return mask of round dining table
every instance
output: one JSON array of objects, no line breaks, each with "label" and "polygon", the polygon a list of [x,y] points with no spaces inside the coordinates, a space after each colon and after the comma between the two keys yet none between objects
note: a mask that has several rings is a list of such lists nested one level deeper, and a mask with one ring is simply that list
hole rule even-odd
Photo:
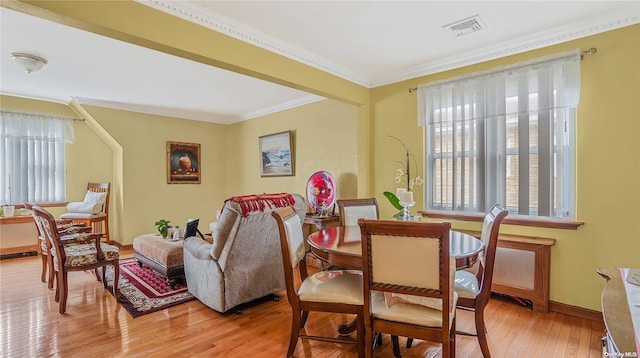
[{"label": "round dining table", "polygon": [[[344,227],[332,227],[309,234],[308,241],[312,253],[321,260],[337,267],[362,270],[362,261],[361,234],[359,226],[346,226]],[[483,242],[471,235],[457,231],[451,229],[450,234],[450,254],[456,258],[456,269],[462,269],[470,267],[474,265],[478,258],[479,253],[483,251],[484,247]]]}]

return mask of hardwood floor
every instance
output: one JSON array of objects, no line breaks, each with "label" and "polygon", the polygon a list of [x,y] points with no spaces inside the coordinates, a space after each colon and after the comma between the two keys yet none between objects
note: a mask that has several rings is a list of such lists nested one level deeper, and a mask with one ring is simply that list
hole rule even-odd
[{"label": "hardwood floor", "polygon": [[[284,357],[287,349],[291,312],[283,291],[278,302],[268,301],[244,308],[242,315],[220,314],[206,307],[197,300],[133,319],[89,272],[73,272],[69,274],[69,298],[65,315],[59,315],[53,291],[48,290],[45,283],[40,282],[40,258],[34,256],[0,260],[0,357],[168,357]],[[533,312],[509,299],[494,297],[485,310],[490,349],[494,358],[509,357],[602,357],[600,340],[604,331],[603,324],[556,313],[543,314]],[[296,357],[357,357],[355,346],[300,340],[296,349]],[[309,332],[332,335],[338,324],[348,322],[350,317],[341,315],[311,314],[307,326]],[[403,357],[439,357],[440,346],[423,341],[415,341],[411,349],[405,347],[405,339],[401,337],[401,350]],[[456,345],[457,357],[482,357],[475,337],[458,335]],[[469,332],[474,330],[472,313],[458,310],[457,329]],[[374,357],[392,357],[390,339],[385,335],[382,346],[374,351]],[[121,252],[124,257],[132,256],[131,250]]]}]

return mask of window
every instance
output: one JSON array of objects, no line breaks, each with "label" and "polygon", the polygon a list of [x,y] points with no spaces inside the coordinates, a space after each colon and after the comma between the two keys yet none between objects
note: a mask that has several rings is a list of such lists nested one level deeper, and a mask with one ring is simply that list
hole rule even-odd
[{"label": "window", "polygon": [[73,120],[65,118],[58,118],[32,114],[1,111],[0,116],[0,203],[20,204],[26,202],[52,202],[65,200],[65,143],[72,143],[74,139]]},{"label": "window", "polygon": [[423,85],[418,88],[419,123],[425,126],[426,142],[425,164],[426,172],[425,201],[427,210],[463,211],[485,213],[495,202],[504,205],[512,215],[534,216],[575,219],[574,186],[574,146],[575,112],[578,102],[580,82],[580,54],[577,50],[558,55],[440,82]]}]

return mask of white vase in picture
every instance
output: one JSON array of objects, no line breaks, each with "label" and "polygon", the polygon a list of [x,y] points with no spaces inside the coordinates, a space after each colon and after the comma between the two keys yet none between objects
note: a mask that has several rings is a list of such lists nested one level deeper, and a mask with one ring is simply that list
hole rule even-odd
[{"label": "white vase in picture", "polygon": [[15,206],[11,205],[6,205],[8,206],[3,206],[3,213],[4,217],[13,217],[14,215]]}]

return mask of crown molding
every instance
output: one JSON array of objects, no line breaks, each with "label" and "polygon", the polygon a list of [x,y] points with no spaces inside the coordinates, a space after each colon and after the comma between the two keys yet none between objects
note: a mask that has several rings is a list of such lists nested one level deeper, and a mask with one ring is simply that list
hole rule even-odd
[{"label": "crown molding", "polygon": [[208,122],[226,124],[230,122],[224,118],[217,118],[210,113],[193,111],[188,111],[175,108],[171,108],[145,105],[121,102],[79,97],[75,97],[75,100],[81,105],[86,105],[104,108],[155,115]]},{"label": "crown molding", "polygon": [[256,30],[229,18],[194,5],[187,1],[143,0],[136,0],[137,2],[169,14],[200,25],[283,56],[312,67],[337,76],[365,87],[369,87],[369,81],[354,71],[309,52],[303,49]]},{"label": "crown molding", "polygon": [[476,49],[445,58],[440,58],[411,68],[375,75],[371,78],[323,58],[218,14],[191,4],[187,1],[141,0],[135,0],[142,4],[198,24],[256,46],[273,52],[342,78],[368,88],[376,87],[491,60],[565,42],[635,24],[640,23],[640,11],[632,0],[628,8],[613,14],[604,14],[599,20],[580,23],[541,32],[480,49]]},{"label": "crown molding", "polygon": [[445,58],[442,58],[407,69],[389,73],[385,75],[379,76],[371,81],[372,87],[375,87],[411,79],[471,65],[512,55],[558,44],[612,30],[640,23],[640,10],[635,6],[631,12],[621,12],[614,14],[606,14],[598,20],[575,24],[536,33],[513,40],[478,49],[476,49]]},{"label": "crown molding", "polygon": [[310,95],[283,103],[247,113],[235,118],[235,122],[237,122],[251,119],[282,111],[290,109],[312,103],[327,99],[325,97],[314,95]]},{"label": "crown molding", "polygon": [[79,103],[77,104],[141,113],[178,118],[222,124],[231,124],[267,115],[289,109],[327,99],[316,95],[309,95],[304,97],[237,116],[215,116],[205,112],[187,111],[174,108],[170,108],[111,101],[79,97],[74,98]]}]

